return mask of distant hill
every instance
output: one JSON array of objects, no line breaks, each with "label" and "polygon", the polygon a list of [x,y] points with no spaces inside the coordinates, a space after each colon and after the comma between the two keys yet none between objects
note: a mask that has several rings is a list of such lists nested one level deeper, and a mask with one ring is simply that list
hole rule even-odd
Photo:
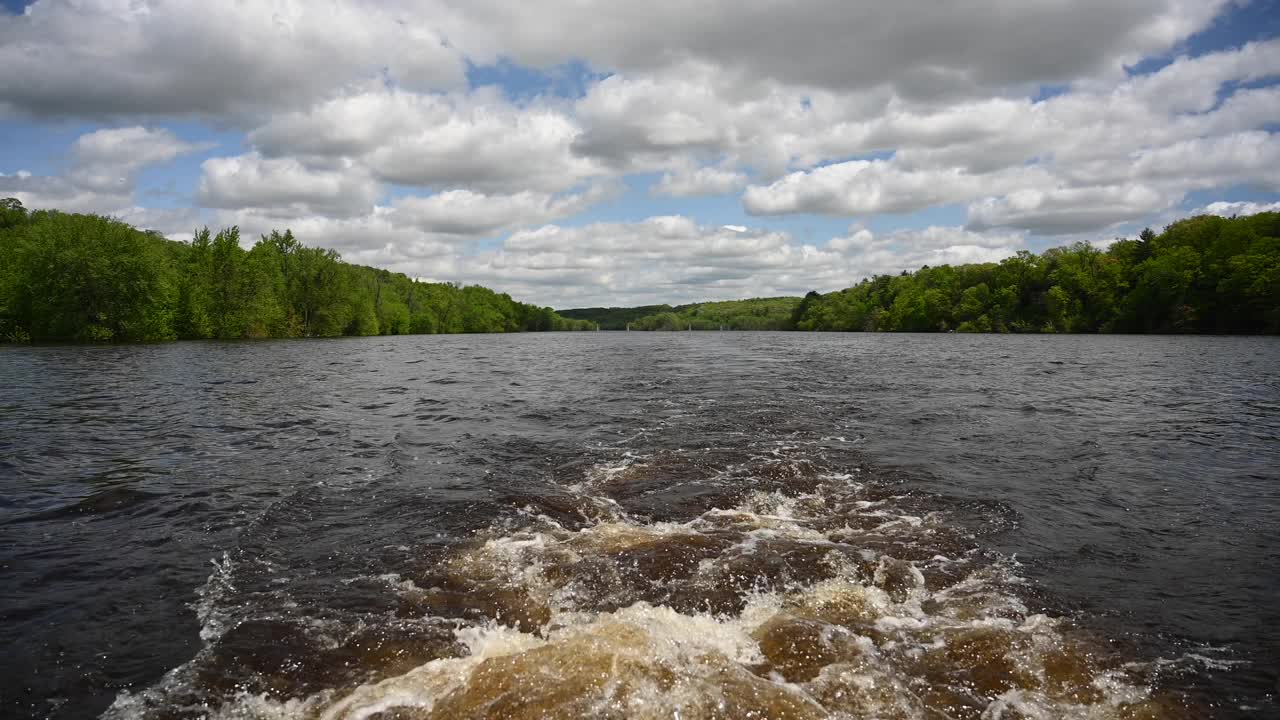
[{"label": "distant hill", "polygon": [[793,316],[801,301],[800,297],[776,297],[699,303],[672,306],[663,304],[626,308],[580,308],[556,311],[563,318],[595,322],[604,330],[655,330],[781,330],[792,329]]},{"label": "distant hill", "polygon": [[645,316],[674,311],[671,305],[662,304],[635,307],[631,308],[609,307],[581,308],[557,311],[557,314],[564,318],[589,321],[598,324],[602,330],[625,330],[628,323],[636,321]]}]

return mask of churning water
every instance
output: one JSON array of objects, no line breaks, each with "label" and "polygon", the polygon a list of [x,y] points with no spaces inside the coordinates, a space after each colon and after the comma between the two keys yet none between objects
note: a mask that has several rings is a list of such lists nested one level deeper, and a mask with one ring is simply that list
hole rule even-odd
[{"label": "churning water", "polygon": [[1172,718],[1280,716],[1276,686],[1280,633],[1280,340],[1255,338],[920,336],[702,333],[591,333],[0,350],[0,713],[7,717],[208,718]]}]

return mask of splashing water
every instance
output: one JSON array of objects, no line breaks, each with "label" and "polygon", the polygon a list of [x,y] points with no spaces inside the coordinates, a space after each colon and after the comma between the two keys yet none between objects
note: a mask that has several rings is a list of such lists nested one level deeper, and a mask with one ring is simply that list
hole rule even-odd
[{"label": "splashing water", "polygon": [[1044,338],[596,333],[579,336],[389,338],[318,343],[198,344],[127,348],[11,348],[0,354],[5,410],[0,416],[0,474],[19,480],[0,499],[0,648],[0,716],[60,719],[107,718],[505,718],[509,717],[1248,718],[1275,715],[1276,581],[1277,353],[1274,341],[1237,338]]},{"label": "splashing water", "polygon": [[[960,523],[946,500],[877,482],[864,466],[840,473],[798,450],[777,449],[726,464],[726,452],[631,453],[617,462],[591,466],[555,507],[523,506],[516,514],[450,546],[422,572],[363,578],[398,598],[409,642],[388,653],[386,643],[317,621],[290,628],[333,656],[318,664],[359,663],[359,671],[315,685],[314,668],[292,674],[287,663],[234,668],[236,637],[214,608],[202,613],[209,645],[198,659],[153,690],[119,698],[108,718],[165,716],[178,707],[214,707],[218,717],[306,717],[326,720],[480,718],[1178,718],[1195,716],[1182,698],[1156,693],[1123,651],[1067,620],[1028,610],[1015,563],[983,552],[978,537],[1012,521],[998,505]],[[669,520],[642,519],[624,508],[649,490],[688,482],[705,492],[671,507]],[[228,581],[230,559],[219,565],[203,592],[206,606],[216,605]],[[202,678],[222,672],[239,675],[230,695],[210,693]]]}]

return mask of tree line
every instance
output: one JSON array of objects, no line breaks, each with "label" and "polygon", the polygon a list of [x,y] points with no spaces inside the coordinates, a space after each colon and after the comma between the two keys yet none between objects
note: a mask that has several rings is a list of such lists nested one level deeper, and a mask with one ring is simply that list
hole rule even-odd
[{"label": "tree line", "polygon": [[782,330],[793,329],[791,320],[794,310],[801,300],[797,296],[698,303],[674,306],[656,305],[633,308],[581,308],[558,311],[565,317],[586,320],[597,324],[604,330]]},{"label": "tree line", "polygon": [[396,334],[573,330],[751,330],[1029,332],[1280,333],[1280,212],[1230,218],[1199,216],[1175,222],[1158,234],[1146,229],[1135,239],[1118,239],[1104,250],[1084,242],[1035,254],[1024,251],[998,262],[921,268],[915,272],[875,276],[846,289],[825,294],[632,308],[584,308],[560,311],[522,303],[484,287],[418,281],[398,273],[343,262],[335,251],[303,246],[290,231],[271,231],[245,250],[238,228],[197,231],[190,243],[176,242],[103,216],[27,210],[13,198],[0,200],[0,341],[141,341]]},{"label": "tree line", "polygon": [[51,211],[27,211],[15,198],[0,200],[0,341],[158,341],[180,339],[274,338],[443,333],[476,333],[595,329],[592,323],[560,317],[550,308],[521,303],[485,287],[417,281],[399,273],[344,262],[335,251],[303,245],[288,231],[272,231],[245,250],[238,228],[197,231],[190,243],[172,241],[107,217]]},{"label": "tree line", "polygon": [[1023,251],[998,263],[929,267],[895,276],[879,275],[839,292],[807,294],[793,312],[792,326],[798,330],[957,332],[1152,333],[1280,333],[1280,213],[1263,213],[1250,216],[1226,218],[1205,215],[1174,222],[1158,235],[1147,228],[1135,239],[1118,239],[1104,250],[1083,242],[1037,254]]},{"label": "tree line", "polygon": [[802,298],[774,298],[674,306],[646,306],[638,308],[588,308],[560,311],[565,316],[599,322],[604,329],[663,330],[767,329],[772,330],[1044,333],[1280,333],[1280,212],[1238,217],[1198,216],[1175,222],[1158,234],[1147,228],[1135,239],[1118,239],[1104,249],[1082,242],[1036,254],[1024,251],[999,262],[930,267],[894,275],[877,275],[843,290],[822,294],[812,291]]}]

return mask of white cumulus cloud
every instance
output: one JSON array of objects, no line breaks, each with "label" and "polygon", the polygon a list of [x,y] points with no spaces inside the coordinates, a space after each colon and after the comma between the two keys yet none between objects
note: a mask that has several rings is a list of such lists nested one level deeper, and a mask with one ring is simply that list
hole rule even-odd
[{"label": "white cumulus cloud", "polygon": [[1195,210],[1192,214],[1208,214],[1226,217],[1251,215],[1266,212],[1280,212],[1280,202],[1261,203],[1246,201],[1229,202],[1223,201],[1217,201]]},{"label": "white cumulus cloud", "polygon": [[64,174],[43,176],[23,170],[11,175],[0,174],[0,193],[15,197],[32,209],[57,209],[69,212],[87,212],[113,214],[140,211],[134,204],[138,175],[144,169],[168,163],[183,155],[207,149],[209,144],[184,142],[168,130],[138,126],[101,129],[81,135],[73,143],[67,154],[67,169]]},{"label": "white cumulus cloud", "polygon": [[330,168],[309,167],[294,158],[265,158],[256,152],[234,157],[211,158],[202,164],[203,173],[198,186],[198,200],[205,207],[231,209],[255,209],[285,219],[316,214],[338,217],[350,217],[370,212],[380,192],[378,183],[358,168],[346,163]]}]

